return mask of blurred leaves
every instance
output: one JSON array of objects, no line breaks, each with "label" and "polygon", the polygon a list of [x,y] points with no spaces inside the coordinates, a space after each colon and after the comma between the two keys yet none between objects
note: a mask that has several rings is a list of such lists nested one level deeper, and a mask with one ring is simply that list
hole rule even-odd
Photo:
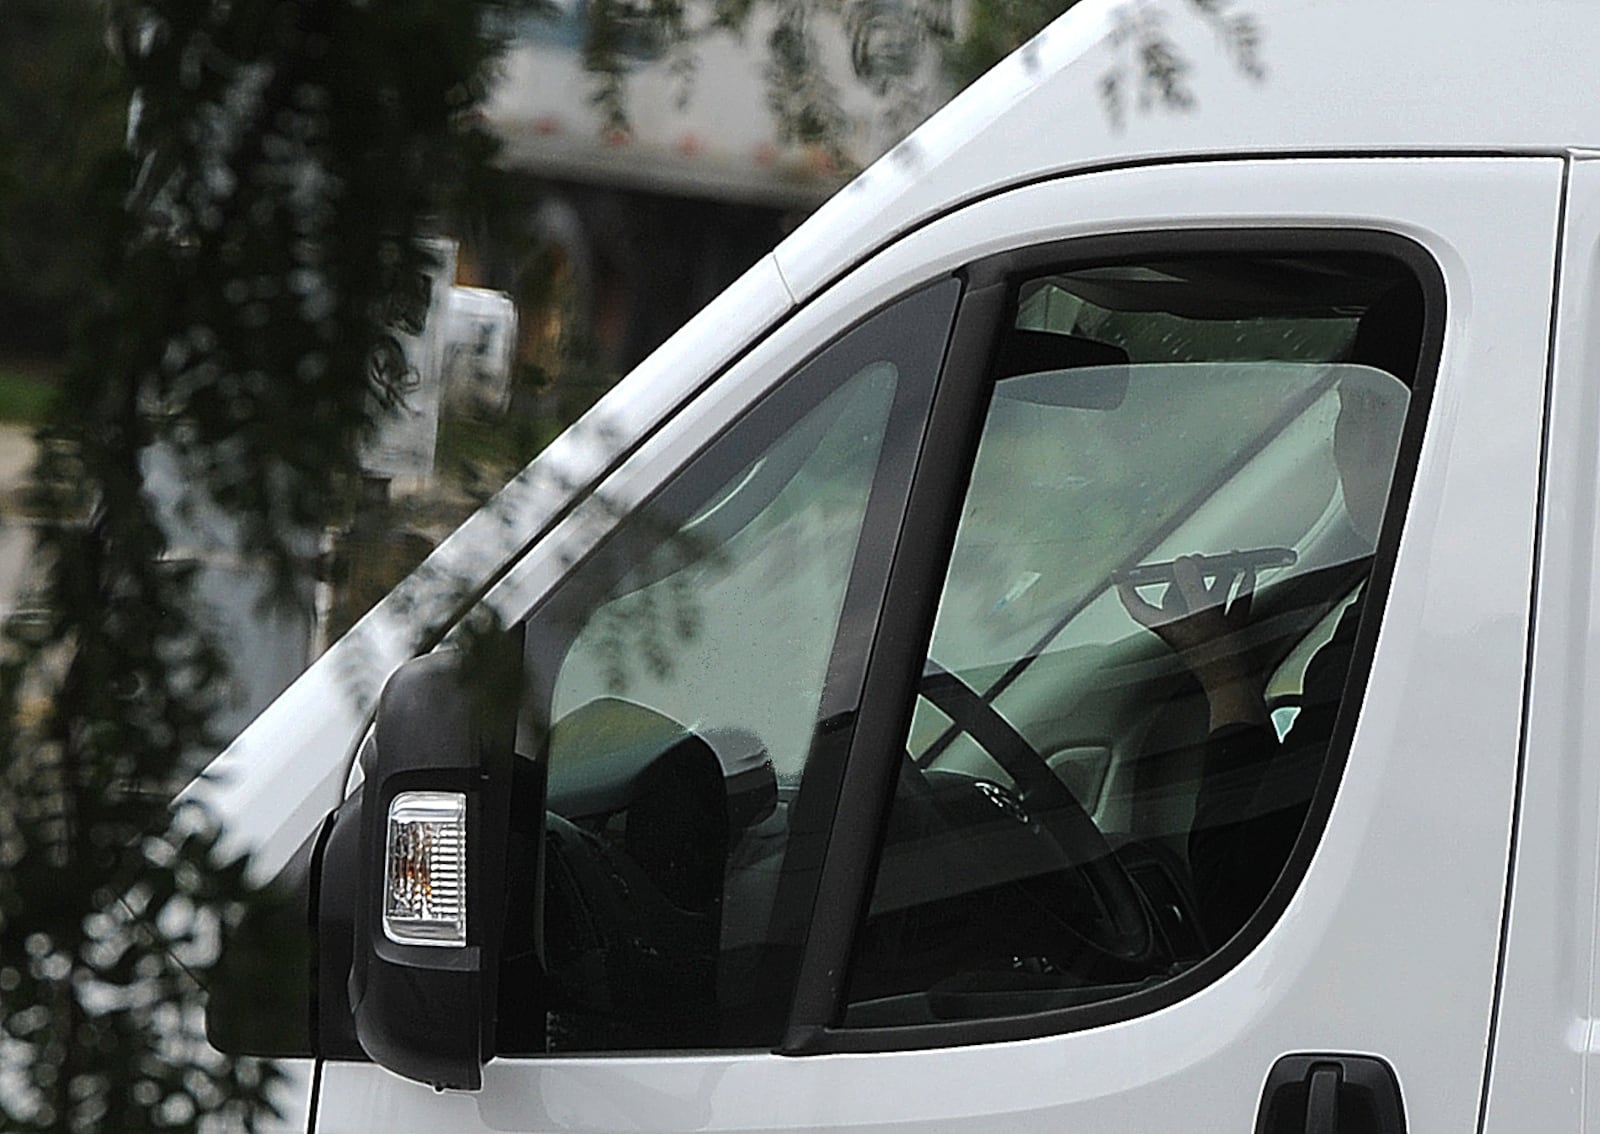
[{"label": "blurred leaves", "polygon": [[[679,0],[591,0],[584,49],[585,66],[597,78],[592,99],[602,109],[607,130],[620,139],[628,134],[627,79],[636,61],[671,50],[680,81],[692,84],[698,43],[712,33],[745,36],[753,25],[764,30],[766,96],[784,141],[815,147],[841,172],[852,168],[849,141],[867,125],[849,112],[842,84],[854,83],[877,100],[872,114],[887,136],[898,141],[950,97],[1019,48],[1079,0],[975,0],[959,5],[953,0],[710,0],[704,5],[686,5]],[[1179,47],[1167,20],[1181,9],[1209,24],[1223,53],[1240,73],[1256,81],[1265,77],[1259,21],[1229,0],[1129,0],[1115,9],[1114,60],[1101,79],[1103,110],[1116,126],[1124,123],[1129,109],[1183,111],[1193,105],[1192,59]],[[849,72],[837,75],[827,64],[839,42],[848,48]]]},{"label": "blurred leaves", "polygon": [[[1121,127],[1126,120],[1130,104],[1142,114],[1158,107],[1172,111],[1187,111],[1197,101],[1191,82],[1192,63],[1177,46],[1169,30],[1169,9],[1141,0],[1118,10],[1112,40],[1119,58],[1101,79],[1101,96],[1106,113],[1114,125]],[[1257,82],[1265,78],[1265,68],[1260,55],[1260,29],[1253,15],[1231,11],[1231,0],[1188,0],[1189,7],[1212,27],[1225,54],[1240,73]]]},{"label": "blurred leaves", "polygon": [[97,4],[70,0],[0,0],[0,222],[0,320],[14,349],[53,355],[64,350],[73,315],[87,296],[86,282],[97,275],[97,226],[83,212],[115,211],[120,193],[98,198],[97,191],[109,188],[102,166],[115,158],[124,130],[125,107],[116,96],[119,80],[105,62],[103,16]]},{"label": "blurred leaves", "polygon": [[969,11],[965,28],[960,35],[953,36],[942,52],[947,78],[955,89],[962,89],[1018,48],[1049,23],[1076,4],[1079,0],[1014,0],[1008,3],[985,3],[974,5]]},{"label": "blurred leaves", "polygon": [[269,558],[279,576],[289,578],[304,550],[294,537],[314,528],[339,477],[353,474],[355,445],[370,406],[362,376],[381,326],[427,262],[412,237],[435,211],[458,168],[493,152],[467,114],[484,96],[493,43],[481,31],[490,0],[471,5],[415,0],[378,2],[213,4],[121,2],[115,20],[138,110],[132,140],[142,159],[132,208],[143,230],[136,234],[167,306],[143,321],[166,332],[143,362],[140,397],[158,416],[188,479],[205,485],[212,502],[241,522],[240,551]]},{"label": "blurred leaves", "polygon": [[[271,1066],[218,1054],[203,1041],[203,988],[221,937],[251,901],[242,862],[219,862],[210,819],[169,801],[216,741],[207,725],[226,694],[227,666],[193,612],[193,565],[170,541],[146,482],[153,452],[175,459],[189,497],[169,504],[225,517],[236,552],[274,578],[279,601],[298,601],[315,534],[355,480],[355,452],[374,404],[366,375],[373,346],[426,263],[415,238],[495,148],[475,121],[500,43],[485,31],[513,0],[53,0],[12,8],[47,60],[74,62],[62,82],[44,82],[11,59],[3,81],[36,97],[30,123],[4,118],[7,171],[53,143],[43,124],[128,120],[127,129],[69,130],[83,145],[53,176],[73,247],[60,253],[81,322],[55,413],[41,434],[37,543],[44,576],[27,616],[9,625],[0,677],[0,1104],[6,1130],[197,1130],[207,1117],[247,1130],[266,1112]],[[6,255],[26,240],[8,216]]]}]

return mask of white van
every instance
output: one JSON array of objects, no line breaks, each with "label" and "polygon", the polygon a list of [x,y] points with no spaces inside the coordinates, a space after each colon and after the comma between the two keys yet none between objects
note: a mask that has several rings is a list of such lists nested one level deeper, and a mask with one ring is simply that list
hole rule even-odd
[{"label": "white van", "polygon": [[[1600,621],[1593,598],[1600,513],[1600,150],[1600,6],[1555,0],[1262,0],[1263,81],[1220,60],[1193,5],[1084,2],[851,184],[618,387],[260,717],[196,788],[288,898],[302,982],[217,990],[213,1033],[232,1047],[284,1055],[290,1129],[346,1132],[883,1130],[1600,1131],[1594,972],[1600,827]],[[1195,69],[1191,110],[1107,118],[1103,84],[1138,42],[1125,20],[1159,14]],[[492,611],[502,632],[455,649],[470,611]]]}]

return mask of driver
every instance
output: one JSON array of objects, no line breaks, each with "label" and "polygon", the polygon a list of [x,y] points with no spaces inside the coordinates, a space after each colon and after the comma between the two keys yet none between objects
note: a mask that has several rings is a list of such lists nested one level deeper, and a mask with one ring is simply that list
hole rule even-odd
[{"label": "driver", "polygon": [[[1359,595],[1346,609],[1331,639],[1313,656],[1305,672],[1301,711],[1280,743],[1264,702],[1267,673],[1239,643],[1249,621],[1255,571],[1222,575],[1209,584],[1195,555],[1175,560],[1172,580],[1158,606],[1144,599],[1128,581],[1118,582],[1118,595],[1131,617],[1153,632],[1185,662],[1204,693],[1209,710],[1209,731],[1203,743],[1201,780],[1187,849],[1201,918],[1213,948],[1220,946],[1254,913],[1281,872],[1301,828],[1333,728],[1363,603]],[[1339,381],[1340,407],[1331,442],[1346,519],[1370,548],[1376,544],[1404,415],[1397,382],[1372,372],[1352,371]],[[1421,320],[1421,290],[1406,287],[1399,296],[1404,312],[1387,297],[1364,317],[1352,351],[1353,358],[1409,378],[1415,371]],[[1361,349],[1378,333],[1389,330],[1384,350]]]}]

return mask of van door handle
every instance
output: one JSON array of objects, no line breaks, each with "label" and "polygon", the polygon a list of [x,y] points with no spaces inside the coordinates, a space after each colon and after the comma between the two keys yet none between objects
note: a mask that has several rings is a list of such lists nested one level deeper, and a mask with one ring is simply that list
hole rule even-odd
[{"label": "van door handle", "polygon": [[1299,1054],[1282,1057],[1274,1065],[1264,1086],[1254,1134],[1404,1134],[1406,1127],[1398,1079],[1388,1063],[1376,1057],[1328,1054]]},{"label": "van door handle", "polygon": [[1338,1134],[1339,1092],[1342,1085],[1342,1070],[1337,1064],[1321,1063],[1313,1066],[1309,1074],[1305,1120],[1305,1134]]}]

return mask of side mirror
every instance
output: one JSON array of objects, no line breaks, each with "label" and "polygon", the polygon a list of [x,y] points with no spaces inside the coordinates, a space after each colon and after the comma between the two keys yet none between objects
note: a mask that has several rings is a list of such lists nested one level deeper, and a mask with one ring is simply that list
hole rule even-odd
[{"label": "side mirror", "polygon": [[[349,991],[355,1037],[368,1056],[394,1073],[440,1088],[475,1090],[481,1086],[482,1067],[494,1050],[495,1012],[516,722],[515,699],[476,691],[457,652],[443,651],[408,662],[393,674],[381,695],[372,743],[364,750]],[[516,666],[521,650],[507,648],[505,662]],[[492,685],[504,690],[503,670]]]}]

